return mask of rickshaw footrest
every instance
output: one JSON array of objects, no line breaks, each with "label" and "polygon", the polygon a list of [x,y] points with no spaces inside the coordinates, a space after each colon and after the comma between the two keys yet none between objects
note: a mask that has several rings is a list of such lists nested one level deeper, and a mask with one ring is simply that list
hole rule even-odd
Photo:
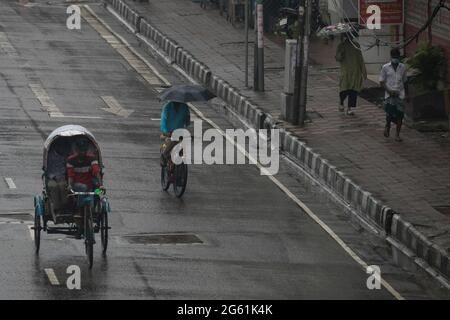
[{"label": "rickshaw footrest", "polygon": [[50,234],[62,234],[73,235],[75,232],[76,234],[76,229],[72,228],[62,227],[47,227],[47,233]]}]

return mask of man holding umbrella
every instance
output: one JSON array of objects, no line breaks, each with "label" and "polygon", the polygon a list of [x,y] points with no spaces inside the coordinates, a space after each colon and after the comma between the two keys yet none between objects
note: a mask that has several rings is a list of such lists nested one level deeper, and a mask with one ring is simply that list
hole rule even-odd
[{"label": "man holding umbrella", "polygon": [[179,141],[172,141],[171,138],[172,132],[177,129],[186,128],[190,123],[190,113],[189,108],[186,103],[197,101],[207,101],[213,98],[214,96],[209,90],[197,85],[178,85],[165,90],[160,96],[161,101],[168,101],[163,108],[161,118],[161,137],[162,141],[161,146],[161,165],[165,166],[172,150]]},{"label": "man holding umbrella", "polygon": [[169,101],[164,105],[161,116],[161,123],[160,128],[162,133],[161,136],[161,164],[165,166],[170,155],[170,153],[173,148],[179,141],[171,141],[171,135],[174,130],[182,128],[186,128],[190,123],[190,112],[189,108],[185,103],[174,101]]}]

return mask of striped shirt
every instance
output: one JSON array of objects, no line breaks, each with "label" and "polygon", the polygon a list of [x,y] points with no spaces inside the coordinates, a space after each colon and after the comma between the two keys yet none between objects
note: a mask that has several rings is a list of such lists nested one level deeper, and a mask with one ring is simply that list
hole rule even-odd
[{"label": "striped shirt", "polygon": [[93,179],[98,175],[100,171],[100,167],[96,156],[92,153],[87,153],[85,157],[81,157],[78,153],[74,153],[68,157],[66,166],[68,178],[72,178],[74,183],[78,183],[85,184],[89,189],[93,189]]}]

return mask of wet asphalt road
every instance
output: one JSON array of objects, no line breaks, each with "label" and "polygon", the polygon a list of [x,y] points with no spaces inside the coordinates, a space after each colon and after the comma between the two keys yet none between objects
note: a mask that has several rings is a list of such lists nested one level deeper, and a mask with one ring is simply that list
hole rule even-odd
[{"label": "wet asphalt road", "polygon": [[[366,286],[367,274],[342,248],[266,177],[260,176],[254,165],[216,166],[196,165],[190,166],[188,189],[182,200],[176,199],[172,192],[161,192],[159,166],[159,120],[161,106],[154,87],[147,83],[113,47],[102,38],[97,30],[82,19],[82,30],[67,30],[66,25],[66,5],[61,1],[28,3],[0,0],[0,213],[0,299],[307,299],[394,299],[386,289],[369,291]],[[73,123],[85,126],[95,135],[102,149],[105,167],[105,181],[112,209],[110,246],[106,258],[102,257],[97,243],[93,269],[88,271],[82,242],[64,236],[43,234],[39,256],[35,256],[29,229],[34,196],[42,191],[41,173],[43,141],[58,126]],[[434,297],[414,276],[393,266],[367,235],[350,227],[336,206],[323,200],[315,190],[299,180],[288,165],[283,162],[279,178],[315,212],[325,217],[332,227],[366,260],[383,266],[387,279],[407,298],[425,298]],[[169,244],[161,245],[128,243],[125,236],[179,232],[196,234],[204,244]],[[40,86],[64,117],[50,117],[29,85]],[[138,47],[135,39],[98,4],[91,3],[91,7],[132,44]],[[68,290],[65,285],[67,277],[66,270],[69,265],[80,265],[82,290]],[[104,96],[113,96],[125,109],[134,111],[126,118],[105,111]],[[224,129],[232,126],[206,105],[198,107]],[[149,56],[146,57],[173,83],[182,81]],[[60,284],[52,286],[44,270],[52,267]],[[4,178],[11,178],[17,189],[10,189]]]}]

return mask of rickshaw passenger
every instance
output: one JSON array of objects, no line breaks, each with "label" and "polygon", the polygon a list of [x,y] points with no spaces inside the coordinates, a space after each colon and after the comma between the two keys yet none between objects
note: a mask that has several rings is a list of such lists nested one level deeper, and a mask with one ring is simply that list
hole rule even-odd
[{"label": "rickshaw passenger", "polygon": [[100,167],[97,158],[94,153],[88,152],[89,146],[89,142],[85,139],[80,139],[75,142],[75,152],[67,158],[67,164],[68,188],[80,192],[86,192],[93,191],[94,187],[99,187],[101,182],[100,171]]},{"label": "rickshaw passenger", "polygon": [[47,178],[47,186],[49,193],[49,197],[51,201],[54,212],[57,215],[63,211],[65,207],[67,202],[66,187],[66,162],[63,142],[59,140],[54,142],[48,155],[47,162],[47,168],[46,172]]}]

